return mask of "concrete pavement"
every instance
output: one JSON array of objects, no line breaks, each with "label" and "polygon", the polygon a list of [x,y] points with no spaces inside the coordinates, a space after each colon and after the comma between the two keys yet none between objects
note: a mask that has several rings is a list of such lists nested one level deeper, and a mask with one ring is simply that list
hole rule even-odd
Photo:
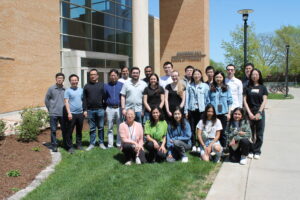
[{"label": "concrete pavement", "polygon": [[221,168],[207,196],[206,200],[281,200],[293,200],[300,199],[300,138],[300,89],[291,88],[290,93],[296,97],[292,100],[269,100],[266,107],[266,125],[264,137],[264,143],[262,149],[262,154],[260,160],[248,160],[248,164],[243,166],[238,163],[231,163],[227,162],[223,163]]}]

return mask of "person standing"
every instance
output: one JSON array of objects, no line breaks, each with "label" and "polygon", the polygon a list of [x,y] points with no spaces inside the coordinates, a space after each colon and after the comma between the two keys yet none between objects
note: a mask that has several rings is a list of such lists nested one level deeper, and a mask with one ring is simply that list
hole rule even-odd
[{"label": "person standing", "polygon": [[165,72],[165,76],[161,76],[160,79],[160,86],[162,86],[165,90],[165,87],[169,84],[173,82],[171,77],[173,70],[173,64],[170,62],[168,61],[164,63],[163,68]]},{"label": "person standing", "polygon": [[66,137],[65,135],[66,141],[66,148],[70,154],[74,153],[72,138],[72,134],[75,127],[76,125],[76,141],[77,149],[82,150],[82,135],[83,121],[84,119],[82,103],[83,93],[83,89],[78,87],[79,77],[75,74],[73,74],[69,76],[69,80],[71,85],[71,87],[66,90],[64,96],[64,100],[67,113],[67,124]]},{"label": "person standing", "polygon": [[108,129],[108,148],[109,148],[113,147],[114,139],[113,129],[114,121],[116,121],[117,129],[117,139],[116,146],[119,147],[121,146],[121,141],[119,133],[119,125],[121,122],[121,117],[120,110],[121,102],[120,98],[121,98],[120,92],[123,86],[123,83],[119,82],[118,79],[119,72],[115,69],[111,69],[109,73],[109,83],[105,84],[104,87],[106,99],[106,104],[107,108],[106,109],[106,113]]},{"label": "person standing", "polygon": [[234,76],[235,74],[235,68],[236,68],[233,64],[229,64],[226,68],[227,72],[227,77],[225,80],[225,82],[229,87],[232,95],[233,103],[231,107],[231,110],[233,110],[238,107],[241,108],[243,107],[243,85],[241,81]]},{"label": "person standing", "polygon": [[146,66],[144,70],[145,78],[142,80],[145,81],[148,86],[150,79],[150,75],[153,74],[153,68],[150,66]]},{"label": "person standing", "polygon": [[[62,132],[62,136],[64,137],[65,126],[63,118],[64,97],[65,87],[64,89],[63,84],[65,77],[66,76],[62,73],[57,73],[55,77],[56,81],[56,84],[55,84],[49,88],[46,94],[45,99],[45,104],[48,110],[48,111],[50,118],[51,139],[51,147],[53,152],[57,152],[57,148],[58,144],[56,136],[56,132],[58,123],[59,122]],[[63,140],[65,144],[65,140],[63,139]]]},{"label": "person standing", "polygon": [[122,83],[124,83],[129,80],[131,80],[131,78],[129,76],[129,68],[126,66],[121,66],[121,77],[118,81]]},{"label": "person standing", "polygon": [[105,106],[105,102],[104,84],[98,81],[99,76],[98,74],[98,70],[96,69],[91,69],[89,73],[89,82],[84,86],[83,93],[83,103],[84,115],[88,117],[88,121],[90,129],[90,144],[86,150],[89,151],[95,147],[96,141],[96,129],[98,129],[99,145],[100,149],[106,149],[106,146],[104,144],[104,124]]},{"label": "person standing", "polygon": [[191,81],[193,72],[195,68],[192,66],[190,65],[186,67],[185,70],[185,75],[183,79],[184,86],[187,87],[187,86]]},{"label": "person standing", "polygon": [[131,70],[131,80],[125,82],[120,93],[121,95],[121,105],[122,113],[125,117],[126,115],[126,111],[127,109],[131,109],[135,111],[135,120],[140,123],[142,123],[143,109],[143,92],[147,85],[144,81],[140,80],[139,81],[140,73],[140,69],[136,67],[132,67]]},{"label": "person standing", "polygon": [[205,72],[207,76],[207,81],[205,83],[209,85],[212,83],[213,83],[213,79],[215,71],[214,67],[212,66],[207,66]]},{"label": "person standing", "polygon": [[254,69],[254,65],[251,63],[247,63],[245,66],[245,76],[243,80],[242,81],[244,89],[246,87],[247,87],[249,82],[250,76],[251,71]]}]

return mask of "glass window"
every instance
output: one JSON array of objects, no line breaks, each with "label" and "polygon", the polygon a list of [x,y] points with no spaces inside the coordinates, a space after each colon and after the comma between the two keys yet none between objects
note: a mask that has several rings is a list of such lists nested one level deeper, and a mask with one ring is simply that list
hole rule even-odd
[{"label": "glass window", "polygon": [[106,42],[102,41],[99,41],[93,40],[93,51],[101,52],[110,53],[115,53],[115,43]]},{"label": "glass window", "polygon": [[92,27],[93,33],[93,38],[102,40],[106,40],[115,42],[115,30],[113,29],[107,28],[96,26],[95,25]]},{"label": "glass window", "polygon": [[62,28],[62,33],[72,35],[84,37],[91,37],[91,25],[89,24],[79,22],[65,19],[62,19],[62,24],[63,30]]},{"label": "glass window", "polygon": [[104,26],[115,28],[115,17],[110,15],[94,11],[92,11],[92,18],[93,23]]},{"label": "glass window", "polygon": [[126,55],[130,57],[132,57],[132,47],[128,45],[117,44],[116,47],[116,52],[117,54]]},{"label": "glass window", "polygon": [[63,0],[68,2],[71,3],[76,4],[81,6],[85,6],[89,7],[90,3],[90,0]]},{"label": "glass window", "polygon": [[114,0],[114,1],[123,5],[125,5],[131,7],[132,7],[132,0]]},{"label": "glass window", "polygon": [[91,8],[96,10],[98,11],[105,12],[113,14],[115,14],[115,4],[107,0],[92,0],[92,6]]},{"label": "glass window", "polygon": [[106,68],[113,68],[120,69],[120,66],[126,66],[126,62],[124,61],[110,60],[106,60]]},{"label": "glass window", "polygon": [[130,32],[132,32],[132,24],[130,20],[128,20],[121,18],[116,17],[116,28],[119,29],[124,30]]},{"label": "glass window", "polygon": [[120,31],[116,31],[116,42],[128,44],[130,44],[131,46],[132,42],[132,33],[124,32]]},{"label": "glass window", "polygon": [[105,60],[103,59],[97,59],[85,58],[81,58],[81,66],[83,67],[98,68],[105,68]]},{"label": "glass window", "polygon": [[62,16],[68,18],[74,19],[82,21],[89,22],[91,21],[91,13],[89,9],[84,8],[74,5],[63,2],[62,3]]},{"label": "glass window", "polygon": [[67,48],[80,50],[91,51],[91,41],[90,39],[86,39],[74,37],[68,36],[61,36],[62,38],[63,48]]},{"label": "glass window", "polygon": [[127,18],[131,19],[132,17],[132,15],[131,8],[124,6],[125,5],[116,4],[116,15]]}]

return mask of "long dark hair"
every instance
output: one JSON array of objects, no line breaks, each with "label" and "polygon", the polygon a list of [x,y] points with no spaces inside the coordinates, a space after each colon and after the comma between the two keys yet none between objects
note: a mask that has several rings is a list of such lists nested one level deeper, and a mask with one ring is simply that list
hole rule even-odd
[{"label": "long dark hair", "polygon": [[259,76],[259,80],[258,81],[259,85],[263,85],[263,81],[262,74],[260,70],[256,68],[255,68],[250,72],[249,79],[248,87],[254,87],[254,83],[251,77],[252,77],[253,72],[256,71],[258,72]]},{"label": "long dark hair", "polygon": [[157,88],[155,89],[155,93],[156,95],[159,91],[159,78],[157,74],[154,73],[150,75],[148,81],[149,79],[149,82],[148,87],[151,88],[150,80],[152,76],[155,76],[157,80],[157,85],[156,83]]},{"label": "long dark hair", "polygon": [[205,109],[204,113],[203,114],[203,120],[202,118],[204,127],[204,129],[208,120],[208,118],[207,113],[210,108],[212,108],[214,113],[211,119],[212,123],[212,125],[213,127],[217,120],[217,117],[215,109],[213,105],[212,104],[208,104]]},{"label": "long dark hair", "polygon": [[181,113],[182,117],[179,124],[180,124],[182,129],[183,129],[187,128],[185,126],[185,118],[184,120],[182,109],[180,107],[176,107],[173,113],[172,112],[172,116],[171,125],[173,129],[176,129],[178,125],[177,121],[174,119],[174,114],[177,110],[178,111]]},{"label": "long dark hair", "polygon": [[155,121],[152,115],[152,112],[157,109],[158,110],[160,114],[158,122],[159,121],[163,121],[164,119],[162,112],[162,111],[159,106],[154,106],[151,108],[150,121],[150,126],[153,127],[155,126],[157,122]]},{"label": "long dark hair", "polygon": [[201,74],[201,78],[200,81],[203,82],[203,76],[201,70],[197,69],[194,69],[193,74],[192,72],[191,83],[195,83],[195,81],[193,77],[193,76],[195,72],[199,72]]},{"label": "long dark hair", "polygon": [[236,108],[232,111],[231,116],[229,123],[229,128],[234,122],[234,117],[233,119],[234,114],[236,111],[240,111],[240,112],[242,115],[242,117],[240,121],[239,122],[239,126],[241,126],[243,120],[246,124],[247,122],[247,121],[245,117],[245,113],[243,109],[243,108],[238,107]]},{"label": "long dark hair", "polygon": [[216,81],[215,82],[215,77],[219,74],[221,74],[223,78],[223,80],[221,86],[222,92],[226,92],[228,89],[228,87],[225,82],[225,77],[224,73],[220,71],[216,71],[214,75],[213,82],[210,86],[210,91],[215,92],[216,92],[216,89],[218,85]]}]

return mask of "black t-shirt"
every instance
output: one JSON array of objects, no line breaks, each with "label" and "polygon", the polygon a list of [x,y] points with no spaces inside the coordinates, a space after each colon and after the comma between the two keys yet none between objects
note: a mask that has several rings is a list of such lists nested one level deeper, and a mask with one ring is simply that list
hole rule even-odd
[{"label": "black t-shirt", "polygon": [[164,89],[160,86],[156,89],[152,89],[152,88],[148,86],[149,87],[146,87],[143,93],[143,95],[147,95],[148,96],[147,99],[147,103],[149,104],[150,108],[153,108],[155,106],[159,106],[161,102],[161,94],[164,94]]},{"label": "black t-shirt", "polygon": [[168,100],[170,113],[171,112],[173,113],[175,111],[176,107],[179,107],[181,103],[182,99],[177,93],[177,91],[173,90],[171,86],[171,84],[168,84],[165,89],[168,90]]},{"label": "black t-shirt", "polygon": [[249,87],[245,87],[244,90],[243,95],[246,96],[246,99],[249,107],[252,112],[255,112],[252,114],[256,114],[258,111],[263,101],[263,96],[268,94],[267,88],[263,85],[259,85],[257,86]]}]

